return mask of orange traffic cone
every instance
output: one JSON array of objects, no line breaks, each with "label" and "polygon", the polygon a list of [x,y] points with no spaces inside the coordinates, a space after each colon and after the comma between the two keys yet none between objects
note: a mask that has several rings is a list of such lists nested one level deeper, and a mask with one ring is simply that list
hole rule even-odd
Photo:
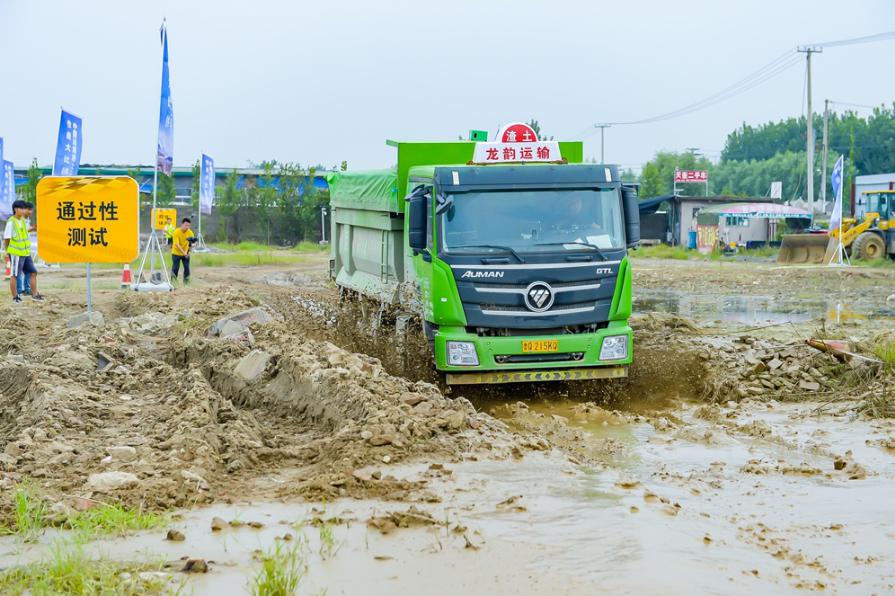
[{"label": "orange traffic cone", "polygon": [[126,288],[131,286],[133,282],[132,272],[131,272],[129,264],[125,264],[122,274],[121,284],[121,288]]},{"label": "orange traffic cone", "polygon": [[8,281],[11,277],[11,267],[10,258],[8,254],[7,254],[5,258],[5,268],[4,279]]}]

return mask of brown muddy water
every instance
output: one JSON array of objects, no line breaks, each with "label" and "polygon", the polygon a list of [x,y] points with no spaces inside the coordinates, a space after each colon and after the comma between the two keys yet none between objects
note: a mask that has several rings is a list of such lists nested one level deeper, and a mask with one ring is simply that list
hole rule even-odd
[{"label": "brown muddy water", "polygon": [[841,296],[833,294],[828,296],[788,297],[769,295],[698,293],[683,292],[669,289],[638,289],[634,298],[633,305],[636,312],[659,312],[676,314],[699,321],[718,324],[751,326],[757,325],[791,323],[795,324],[817,322],[836,323],[871,320],[882,321],[895,326],[895,301],[876,300],[851,293]]},{"label": "brown muddy water", "polygon": [[[425,479],[442,502],[414,504],[433,519],[432,525],[398,529],[385,535],[366,522],[389,511],[408,511],[408,503],[348,500],[325,503],[239,503],[186,511],[174,526],[187,535],[184,543],[163,542],[164,530],[91,543],[94,551],[119,560],[201,558],[211,561],[209,574],[184,576],[186,588],[196,593],[243,594],[258,566],[252,552],[269,548],[288,531],[301,543],[306,571],[299,594],[457,594],[588,594],[608,592],[651,594],[734,593],[784,593],[811,589],[856,594],[891,593],[895,588],[895,455],[883,445],[895,435],[892,421],[862,421],[812,413],[812,406],[747,401],[721,408],[684,403],[665,413],[641,404],[625,412],[583,411],[575,399],[532,403],[521,412],[508,403],[494,403],[491,410],[511,426],[542,424],[546,434],[556,422],[576,432],[599,456],[585,462],[560,450],[530,454],[514,461],[464,461],[435,471],[422,464],[367,469],[409,479]],[[53,533],[26,547],[9,538],[0,541],[0,560],[9,565],[36,559],[56,537]],[[264,523],[259,530],[245,526],[211,532],[212,517]],[[313,520],[331,519],[334,547],[328,551]]]}]

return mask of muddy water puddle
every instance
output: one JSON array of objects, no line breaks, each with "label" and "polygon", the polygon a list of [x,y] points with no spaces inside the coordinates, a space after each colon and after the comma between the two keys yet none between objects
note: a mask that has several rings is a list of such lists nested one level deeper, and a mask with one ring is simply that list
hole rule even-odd
[{"label": "muddy water puddle", "polygon": [[[185,542],[164,542],[164,530],[91,544],[95,551],[117,559],[201,557],[212,562],[208,574],[189,576],[185,585],[196,593],[243,594],[258,565],[253,551],[269,549],[288,532],[301,547],[306,571],[298,593],[359,594],[428,593],[591,594],[597,592],[660,594],[787,592],[803,589],[850,593],[886,593],[895,588],[895,453],[880,445],[895,435],[892,422],[865,422],[841,416],[811,415],[814,405],[759,404],[750,402],[727,409],[681,403],[671,412],[623,412],[625,421],[609,411],[583,414],[573,399],[553,404],[531,402],[529,409],[543,416],[545,426],[562,417],[582,441],[617,445],[613,457],[583,462],[559,450],[531,453],[518,460],[464,461],[433,469],[424,463],[365,469],[408,479],[426,479],[441,502],[413,504],[431,517],[431,523],[382,533],[366,521],[390,512],[406,512],[412,504],[369,500],[338,500],[328,503],[240,503],[187,511],[183,520],[172,525],[186,534]],[[23,548],[8,538],[0,542],[0,559],[22,561],[34,559],[52,539],[47,535],[39,546]],[[212,533],[211,521],[215,516],[244,524]],[[495,412],[511,425],[518,413],[495,407]],[[328,547],[318,520],[327,520],[333,537]],[[253,530],[248,521],[264,524]]]},{"label": "muddy water puddle", "polygon": [[674,290],[637,289],[633,305],[636,312],[660,312],[676,314],[704,322],[718,321],[723,324],[752,325],[791,323],[797,324],[821,320],[832,323],[852,321],[875,320],[895,321],[895,304],[863,300],[852,295],[840,297],[782,297],[767,295],[736,295],[687,293]]}]

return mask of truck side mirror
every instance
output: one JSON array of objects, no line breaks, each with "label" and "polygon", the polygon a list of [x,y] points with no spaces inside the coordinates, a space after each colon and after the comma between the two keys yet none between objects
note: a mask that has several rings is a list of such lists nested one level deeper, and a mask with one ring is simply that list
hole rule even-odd
[{"label": "truck side mirror", "polygon": [[426,219],[427,207],[427,202],[430,197],[429,190],[425,185],[420,185],[414,189],[410,195],[406,198],[408,205],[407,209],[408,227],[408,243],[414,254],[426,248],[427,234],[427,223]]},{"label": "truck side mirror", "polygon": [[635,248],[640,242],[641,235],[640,226],[640,218],[639,203],[636,191],[633,187],[622,186],[622,193],[625,221],[625,230],[627,242],[627,248]]}]

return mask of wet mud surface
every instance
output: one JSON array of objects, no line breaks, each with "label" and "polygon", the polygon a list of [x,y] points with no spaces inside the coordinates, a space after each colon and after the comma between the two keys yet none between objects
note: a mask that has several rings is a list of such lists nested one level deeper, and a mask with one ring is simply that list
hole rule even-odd
[{"label": "wet mud surface", "polygon": [[[306,571],[299,593],[456,593],[589,594],[599,591],[649,593],[830,591],[836,593],[883,593],[895,591],[895,434],[892,373],[881,367],[845,363],[804,345],[812,332],[847,338],[861,354],[893,328],[888,313],[892,273],[853,276],[854,292],[861,292],[861,317],[829,319],[827,305],[845,283],[839,274],[792,283],[770,266],[705,267],[635,262],[635,285],[643,291],[634,320],[636,359],[628,381],[447,389],[432,372],[425,343],[408,322],[372,304],[342,299],[326,281],[324,260],[293,269],[218,269],[189,289],[165,296],[110,292],[99,296],[104,325],[68,328],[78,302],[59,296],[13,332],[11,311],[0,312],[0,345],[0,519],[12,520],[14,487],[25,480],[39,486],[57,514],[103,501],[183,513],[171,525],[186,537],[180,542],[163,541],[166,529],[90,543],[96,554],[121,559],[198,557],[209,562],[209,573],[189,576],[186,585],[197,593],[244,593],[258,566],[256,552],[290,537],[301,544]],[[35,561],[64,531],[50,530],[35,545],[0,537],[3,567]],[[765,316],[788,308],[756,308],[752,316],[726,317],[736,291],[748,301],[803,305],[780,320]],[[703,309],[708,299],[668,301],[668,296],[692,295],[696,286],[722,306]],[[212,518],[262,522],[211,531]],[[226,326],[235,314],[247,312],[245,324]]]}]

